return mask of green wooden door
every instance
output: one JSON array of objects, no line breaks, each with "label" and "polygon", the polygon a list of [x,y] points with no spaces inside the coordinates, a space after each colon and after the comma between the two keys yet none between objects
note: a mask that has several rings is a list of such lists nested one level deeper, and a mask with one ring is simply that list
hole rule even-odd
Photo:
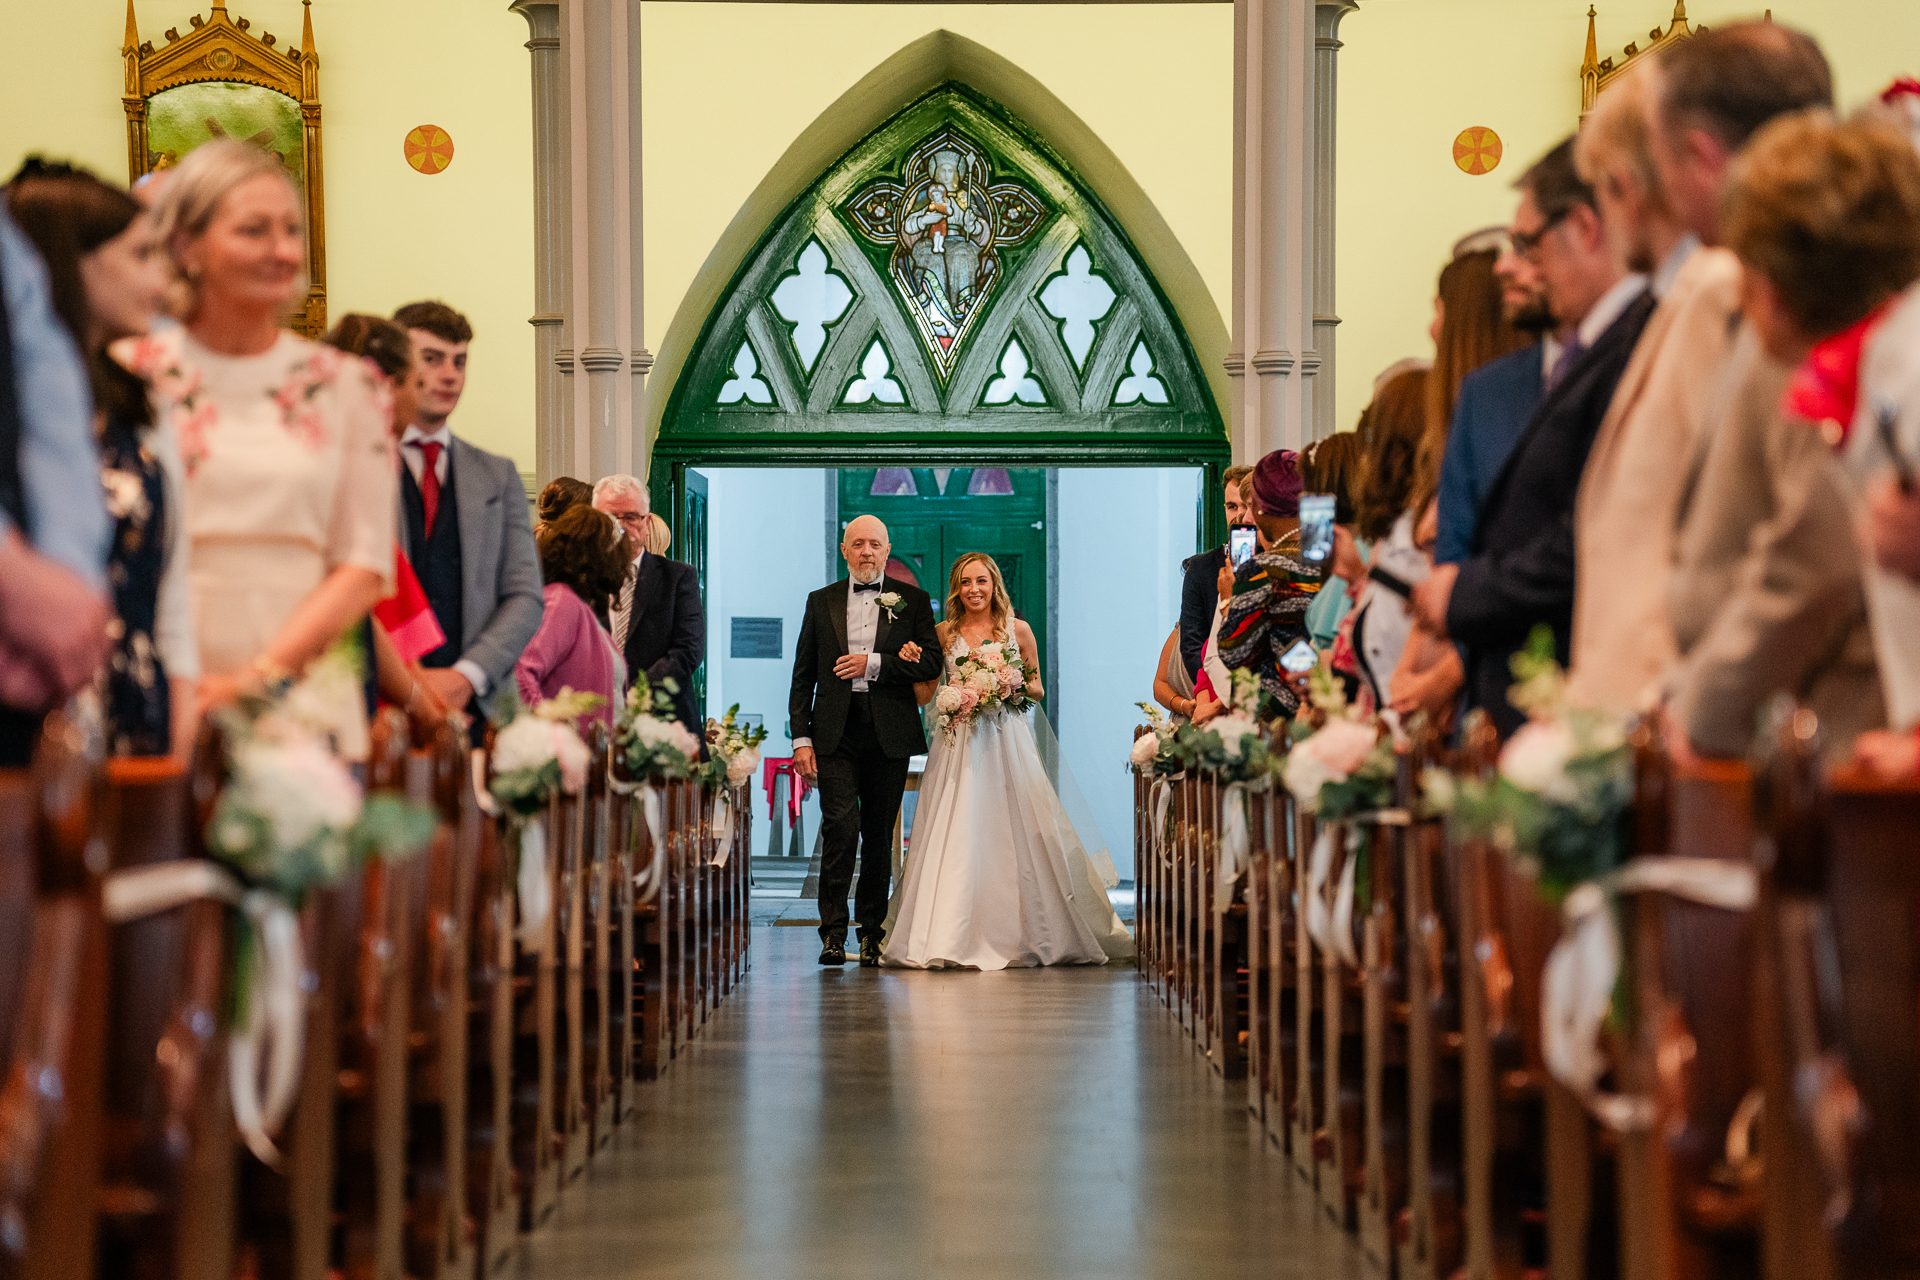
[{"label": "green wooden door", "polygon": [[1046,473],[1044,469],[889,467],[877,469],[844,469],[839,472],[838,499],[841,528],[860,514],[872,514],[888,525],[893,557],[933,598],[937,618],[943,618],[948,575],[955,560],[968,553],[985,552],[999,565],[1017,615],[1032,627],[1044,663],[1047,640],[1048,592],[1046,518]]},{"label": "green wooden door", "polygon": [[[675,537],[679,558],[694,569],[703,607],[707,594],[707,565],[709,488],[707,477],[689,468],[684,476],[683,507]],[[704,658],[692,676],[694,704],[697,714],[704,719],[707,676]]]}]

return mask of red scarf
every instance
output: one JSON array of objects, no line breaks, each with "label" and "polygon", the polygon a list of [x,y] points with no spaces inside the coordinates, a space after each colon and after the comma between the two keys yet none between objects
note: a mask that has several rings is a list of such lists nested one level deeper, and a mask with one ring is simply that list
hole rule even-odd
[{"label": "red scarf", "polygon": [[1891,308],[1894,300],[1890,298],[1856,325],[1815,345],[1804,363],[1796,371],[1784,395],[1783,408],[1786,413],[1819,427],[1836,450],[1844,445],[1856,416],[1860,387],[1860,367],[1866,345]]}]

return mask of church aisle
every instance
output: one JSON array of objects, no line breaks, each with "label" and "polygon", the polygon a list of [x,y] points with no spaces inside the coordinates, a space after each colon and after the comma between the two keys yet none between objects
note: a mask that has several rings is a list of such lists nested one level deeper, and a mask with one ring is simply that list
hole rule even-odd
[{"label": "church aisle", "polygon": [[1311,1198],[1276,1153],[1262,1153],[1251,1139],[1238,1088],[1222,1088],[1130,966],[964,974],[818,968],[814,930],[779,926],[755,931],[752,973],[663,1080],[640,1090],[641,1113],[561,1204],[556,1221],[523,1249],[516,1274],[539,1280],[768,1277],[824,1278],[1269,1277],[1279,1280],[1341,1280],[1362,1274],[1357,1254],[1339,1233],[1314,1228]]}]

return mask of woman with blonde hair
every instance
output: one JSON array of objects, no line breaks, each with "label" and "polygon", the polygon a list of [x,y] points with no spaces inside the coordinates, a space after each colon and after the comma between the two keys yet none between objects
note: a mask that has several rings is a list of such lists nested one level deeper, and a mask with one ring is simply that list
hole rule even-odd
[{"label": "woman with blonde hair", "polygon": [[[999,567],[991,556],[978,552],[962,555],[950,569],[945,618],[935,630],[947,658],[935,705],[959,720],[934,737],[913,826],[912,851],[891,904],[880,963],[895,967],[995,969],[1069,963],[1101,964],[1133,954],[1132,939],[1109,903],[1099,873],[1061,802],[1023,710],[964,716],[959,667],[971,658],[996,671],[1017,659],[1034,672],[1023,686],[1030,701],[1043,697],[1037,644],[1030,626],[1015,616]],[[999,686],[1009,694],[1018,689],[1017,676]]]},{"label": "woman with blonde hair", "polygon": [[[305,247],[300,198],[276,155],[245,143],[220,139],[194,150],[171,173],[153,212],[165,244],[191,295],[181,328],[144,341],[135,360],[177,436],[184,466],[193,605],[202,669],[200,702],[217,708],[247,691],[283,691],[393,588],[397,476],[387,396],[361,360],[288,332],[281,322],[302,296]],[[338,707],[341,747],[350,755],[364,743],[364,703]]]}]

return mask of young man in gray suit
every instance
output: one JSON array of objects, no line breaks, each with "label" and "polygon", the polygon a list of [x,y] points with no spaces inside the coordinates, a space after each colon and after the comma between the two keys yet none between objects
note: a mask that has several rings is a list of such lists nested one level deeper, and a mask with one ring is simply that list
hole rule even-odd
[{"label": "young man in gray suit", "polygon": [[536,546],[529,525],[525,493],[514,463],[453,436],[447,424],[464,391],[471,327],[466,318],[442,302],[428,301],[402,306],[392,318],[409,332],[414,350],[418,413],[401,438],[401,541],[448,641],[421,659],[429,683],[450,708],[470,711],[479,730],[486,706],[499,687],[510,682],[514,664],[539,627],[543,616],[542,583]]}]

